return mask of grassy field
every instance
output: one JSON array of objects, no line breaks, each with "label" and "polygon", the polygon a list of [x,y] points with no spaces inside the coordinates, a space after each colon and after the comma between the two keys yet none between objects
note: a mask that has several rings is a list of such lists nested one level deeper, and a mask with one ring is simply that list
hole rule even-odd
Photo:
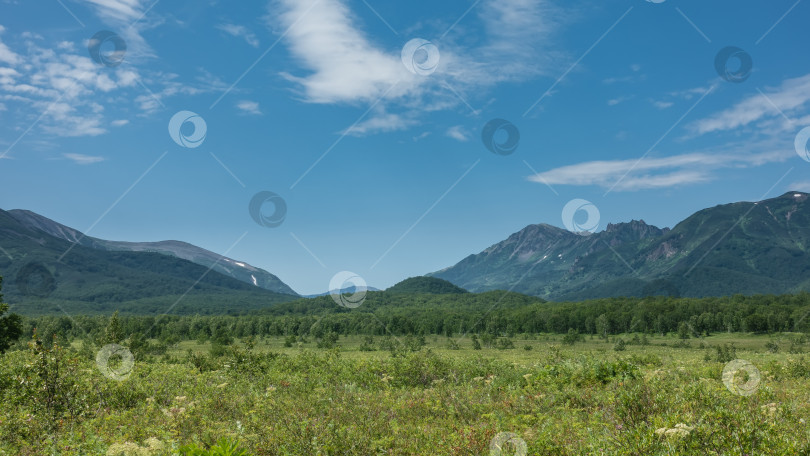
[{"label": "grassy field", "polygon": [[561,335],[512,336],[513,348],[473,350],[470,338],[458,339],[458,350],[447,337],[427,336],[422,345],[412,337],[384,350],[385,338],[341,337],[333,349],[317,348],[313,340],[285,345],[284,337],[237,342],[224,348],[189,340],[177,343],[162,355],[137,355],[132,365],[114,354],[105,370],[97,357],[100,348],[74,343],[68,348],[38,346],[9,352],[0,357],[0,455],[110,455],[241,454],[224,450],[226,440],[251,455],[539,455],[810,454],[810,364],[801,353],[810,347],[800,335],[764,336],[721,334],[699,339],[647,336],[647,345],[633,343],[640,335],[624,335],[606,340],[588,337],[569,345]]}]

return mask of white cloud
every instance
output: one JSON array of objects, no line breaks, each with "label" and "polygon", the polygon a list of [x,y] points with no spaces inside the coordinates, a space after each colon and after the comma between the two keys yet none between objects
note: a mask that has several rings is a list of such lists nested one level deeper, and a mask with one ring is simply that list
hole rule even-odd
[{"label": "white cloud", "polygon": [[146,16],[148,9],[154,2],[147,0],[80,0],[84,3],[92,7],[103,22],[114,27],[116,32],[124,39],[127,45],[127,50],[125,58],[128,61],[134,61],[144,57],[155,57],[154,53],[141,34],[143,30],[153,27],[160,21],[155,18],[150,18]]},{"label": "white cloud", "polygon": [[[102,122],[102,115],[93,112],[87,113],[83,112],[79,112],[72,106],[66,103],[53,103],[43,109],[51,122],[42,125],[43,130],[54,135],[64,137],[95,136],[105,133],[106,129],[101,126]],[[45,102],[39,104],[44,107]]]},{"label": "white cloud", "polygon": [[354,136],[362,136],[374,132],[387,132],[403,130],[417,124],[416,120],[397,114],[387,113],[381,108],[376,110],[375,114],[369,119],[358,123],[350,127],[343,131],[344,134]]},{"label": "white cloud", "polygon": [[607,104],[610,106],[614,106],[619,104],[632,98],[631,96],[621,96],[616,98],[607,100]]},{"label": "white cloud", "polygon": [[[371,125],[379,125],[383,131],[417,123],[415,113],[455,108],[461,103],[454,91],[465,97],[499,82],[529,80],[540,74],[554,73],[567,60],[548,48],[548,38],[560,21],[559,13],[548,0],[483,0],[477,10],[485,30],[472,48],[460,25],[435,45],[439,48],[440,58],[436,71],[428,76],[415,75],[406,69],[401,60],[401,49],[387,49],[375,43],[362,31],[345,0],[276,0],[271,4],[270,24],[283,38],[293,56],[308,73],[303,75],[285,72],[281,75],[297,85],[305,101],[317,103],[381,103],[390,113],[395,105],[406,111],[400,114],[387,114],[380,119],[373,118],[350,130],[354,133],[359,131],[372,132]],[[456,45],[455,37],[466,46]]]},{"label": "white cloud", "polygon": [[465,142],[469,140],[469,138],[467,134],[461,126],[452,126],[445,132],[446,136],[462,142]]},{"label": "white cloud", "polygon": [[[716,170],[728,168],[746,168],[760,166],[768,163],[785,161],[795,156],[791,148],[784,144],[776,145],[770,141],[757,144],[739,144],[728,146],[722,151],[697,152],[667,157],[606,161],[593,161],[565,166],[539,173],[529,177],[530,181],[552,185],[597,186],[618,191],[635,191],[714,181]],[[752,148],[759,152],[751,152]]]},{"label": "white cloud", "polygon": [[673,106],[674,102],[657,101],[653,101],[653,106],[654,106],[659,109],[667,109]]},{"label": "white cloud", "polygon": [[[73,137],[78,136],[94,136],[106,133],[108,126],[122,126],[121,119],[130,114],[126,100],[134,100],[135,106],[148,113],[161,107],[160,100],[179,94],[192,95],[216,90],[221,85],[204,81],[197,83],[179,83],[176,75],[151,71],[143,76],[131,64],[115,68],[102,67],[94,62],[81,50],[71,50],[61,42],[55,41],[50,48],[40,43],[41,39],[29,37],[22,43],[14,43],[14,47],[21,47],[25,52],[16,53],[6,46],[8,53],[16,63],[13,68],[0,66],[0,101],[10,109],[19,110],[22,114],[6,121],[15,128],[24,130],[36,121],[36,128],[52,135]],[[127,114],[107,118],[105,104]]]},{"label": "white cloud", "polygon": [[431,132],[427,131],[425,131],[418,135],[413,137],[413,141],[416,142],[426,138],[431,135]]},{"label": "white cloud", "polygon": [[551,50],[548,44],[550,37],[563,20],[561,11],[548,0],[488,0],[481,3],[478,17],[483,21],[487,40],[481,48],[473,51],[475,59],[485,63],[484,68],[488,75],[485,79],[491,82],[528,79],[543,74],[548,74],[549,69],[556,68],[561,56]]},{"label": "white cloud", "polygon": [[143,113],[148,114],[163,108],[163,100],[170,97],[180,95],[188,95],[190,96],[225,90],[218,81],[212,80],[204,80],[200,79],[198,84],[194,84],[187,82],[182,83],[177,81],[178,75],[169,73],[156,73],[147,77],[141,78],[141,82],[147,87],[152,87],[149,92],[140,91],[141,95],[136,96],[134,100]]},{"label": "white cloud", "polygon": [[308,101],[319,103],[350,102],[361,101],[373,102],[384,94],[395,84],[399,82],[397,89],[389,92],[388,96],[401,96],[421,81],[408,72],[401,62],[399,55],[385,52],[372,44],[356,27],[348,7],[338,0],[279,0],[282,12],[278,15],[284,27],[288,30],[285,38],[294,56],[313,73],[305,77],[298,77],[288,74],[283,75],[302,86]]},{"label": "white cloud", "polygon": [[96,6],[99,15],[104,18],[122,22],[135,20],[143,14],[142,4],[145,3],[138,0],[84,0],[84,2]]},{"label": "white cloud", "polygon": [[810,181],[797,181],[799,182],[794,182],[789,185],[787,190],[792,191],[797,191],[806,192],[810,193]]},{"label": "white cloud", "polygon": [[94,156],[90,156],[82,154],[70,153],[64,153],[63,156],[77,164],[82,165],[87,165],[97,163],[105,160],[105,157]]},{"label": "white cloud", "polygon": [[20,57],[15,68],[0,68],[0,99],[22,102],[32,108],[29,118],[19,119],[24,123],[29,123],[41,115],[39,125],[44,131],[59,136],[94,136],[104,133],[103,106],[98,103],[99,94],[109,93],[115,90],[134,86],[134,73],[130,70],[104,71],[109,69],[98,66],[87,57],[64,51],[57,52],[52,49],[42,48],[32,42],[26,42],[27,50],[24,58]]},{"label": "white cloud", "polygon": [[258,115],[262,114],[261,110],[260,110],[258,102],[246,100],[242,100],[237,103],[237,108],[241,110],[242,112],[253,115]]},{"label": "white cloud", "polygon": [[789,116],[796,113],[807,106],[810,101],[810,74],[804,76],[783,81],[780,87],[768,89],[763,91],[765,95],[758,93],[750,96],[731,107],[712,116],[695,122],[691,125],[691,129],[698,134],[704,134],[714,132],[731,130],[743,127],[772,118],[781,117],[780,111]]},{"label": "white cloud", "polygon": [[227,23],[216,25],[216,28],[225,32],[235,37],[244,39],[250,46],[255,47],[259,47],[259,41],[255,34],[244,26]]},{"label": "white cloud", "polygon": [[677,91],[671,92],[668,95],[675,98],[679,98],[687,100],[691,100],[697,97],[703,96],[707,91],[711,90],[716,86],[712,86],[698,87]]},{"label": "white cloud", "polygon": [[[610,77],[602,80],[604,84],[629,83],[634,83],[641,82],[646,80],[646,74],[629,74],[629,75],[618,77]],[[638,73],[642,70],[642,66],[639,64],[630,64],[630,70],[634,73]]]},{"label": "white cloud", "polygon": [[111,125],[117,127],[125,126],[125,125],[129,124],[129,120],[123,119],[118,119],[120,120],[115,120],[111,122]]},{"label": "white cloud", "polygon": [[153,28],[162,23],[162,18],[150,13],[155,2],[151,0],[80,0],[93,7],[102,21],[114,27],[116,32],[126,41],[127,47],[126,60],[131,62],[144,58],[155,57],[155,54],[142,35],[143,31]]},{"label": "white cloud", "polygon": [[[9,49],[7,45],[0,41],[0,62],[2,62],[13,66],[19,64],[21,60],[20,56]],[[4,29],[0,30],[0,34],[3,34]]]}]

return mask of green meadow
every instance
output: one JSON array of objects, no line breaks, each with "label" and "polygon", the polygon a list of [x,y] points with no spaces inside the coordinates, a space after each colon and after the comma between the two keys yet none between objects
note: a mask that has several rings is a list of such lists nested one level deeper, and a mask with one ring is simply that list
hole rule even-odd
[{"label": "green meadow", "polygon": [[227,340],[137,341],[131,360],[119,352],[99,361],[100,345],[86,340],[18,341],[0,359],[0,454],[7,455],[479,455],[543,455],[810,454],[810,362],[803,353],[810,348],[808,338],[798,333],[769,334],[721,333],[705,337],[629,333],[602,336],[571,334],[522,334],[484,339],[478,335],[381,336],[357,335],[315,339],[311,337],[253,337]]}]

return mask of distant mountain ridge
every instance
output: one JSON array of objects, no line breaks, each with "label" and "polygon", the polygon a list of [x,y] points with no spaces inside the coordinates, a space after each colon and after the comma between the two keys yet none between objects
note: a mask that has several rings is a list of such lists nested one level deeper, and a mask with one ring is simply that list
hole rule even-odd
[{"label": "distant mountain ridge", "polygon": [[274,292],[298,296],[296,292],[274,275],[264,270],[245,263],[215,253],[182,241],[134,242],[114,241],[106,240],[84,235],[79,231],[27,210],[11,210],[7,212],[21,224],[30,229],[40,231],[63,240],[90,248],[108,251],[153,252],[172,256],[193,262],[202,266],[209,267],[218,272],[246,283]]},{"label": "distant mountain ridge", "polygon": [[758,202],[742,202],[722,205],[698,211],[671,229],[661,229],[639,221],[608,225],[606,230],[585,237],[547,224],[531,225],[477,254],[471,255],[455,265],[428,275],[446,280],[474,292],[496,289],[505,289],[553,300],[575,300],[600,297],[663,294],[690,296],[767,293],[787,293],[810,289],[810,205],[807,192],[788,192],[782,196]]},{"label": "distant mountain ridge", "polygon": [[274,292],[220,273],[208,267],[174,256],[160,253],[101,249],[74,243],[65,239],[75,235],[74,231],[59,227],[58,238],[40,229],[45,221],[39,220],[39,227],[22,223],[8,212],[0,210],[0,275],[3,279],[3,300],[9,304],[13,312],[25,314],[53,314],[66,315],[120,312],[127,314],[154,315],[165,313],[182,314],[220,314],[241,313],[279,303],[294,300],[297,296]]},{"label": "distant mountain ridge", "polygon": [[300,295],[304,298],[314,298],[333,295],[334,294],[353,294],[358,291],[372,292],[376,292],[381,291],[380,289],[368,286],[366,286],[364,290],[358,290],[358,287],[353,285],[345,288],[331,290],[327,292],[317,293],[316,294]]}]

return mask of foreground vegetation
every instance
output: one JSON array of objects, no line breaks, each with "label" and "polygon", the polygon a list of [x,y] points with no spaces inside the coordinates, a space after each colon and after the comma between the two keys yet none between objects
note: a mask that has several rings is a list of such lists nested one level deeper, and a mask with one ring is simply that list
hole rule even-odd
[{"label": "foreground vegetation", "polygon": [[[90,455],[241,454],[223,450],[228,447],[253,455],[342,454],[362,455],[389,454],[479,455],[486,454],[596,455],[713,454],[810,454],[809,419],[810,363],[801,353],[810,347],[802,335],[758,336],[727,334],[698,339],[627,334],[606,339],[572,335],[515,335],[510,344],[494,342],[491,349],[474,339],[357,337],[339,338],[328,349],[314,339],[281,337],[235,340],[226,345],[185,341],[173,344],[160,354],[137,349],[133,366],[114,363],[101,370],[96,358],[99,347],[77,342],[69,346],[33,341],[0,357],[0,454],[17,455],[63,454]],[[734,394],[723,382],[722,369],[734,358],[744,358],[758,368],[760,376],[749,381],[751,395]],[[107,327],[104,337],[115,337],[116,328]],[[493,445],[508,440],[500,454]]]},{"label": "foreground vegetation", "polygon": [[280,304],[243,316],[46,316],[21,318],[0,307],[0,356],[0,455],[397,455],[541,455],[810,454],[810,361],[804,357],[810,346],[805,330],[809,295],[681,299],[662,297],[593,300],[582,303],[550,303],[520,294],[502,292],[435,294],[374,292],[356,309],[341,308],[329,297]]}]

